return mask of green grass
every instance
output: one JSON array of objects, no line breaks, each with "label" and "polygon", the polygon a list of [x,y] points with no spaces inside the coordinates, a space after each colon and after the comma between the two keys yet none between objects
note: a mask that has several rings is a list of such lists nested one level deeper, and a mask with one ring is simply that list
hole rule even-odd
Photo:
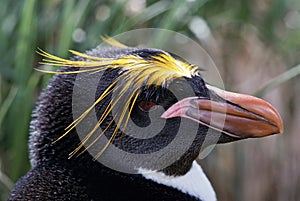
[{"label": "green grass", "polygon": [[300,64],[299,64],[295,66],[281,74],[274,78],[269,81],[266,85],[262,87],[257,91],[255,95],[260,97],[262,96],[273,89],[286,82],[294,78],[295,78],[299,77],[300,73]]}]

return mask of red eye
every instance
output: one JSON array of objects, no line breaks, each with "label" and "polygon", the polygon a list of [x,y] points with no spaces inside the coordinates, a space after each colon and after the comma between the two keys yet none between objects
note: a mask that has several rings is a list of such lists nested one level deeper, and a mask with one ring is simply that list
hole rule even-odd
[{"label": "red eye", "polygon": [[142,111],[146,112],[150,111],[151,108],[157,105],[156,103],[149,101],[141,101],[141,103],[140,101],[138,105],[139,107]]}]

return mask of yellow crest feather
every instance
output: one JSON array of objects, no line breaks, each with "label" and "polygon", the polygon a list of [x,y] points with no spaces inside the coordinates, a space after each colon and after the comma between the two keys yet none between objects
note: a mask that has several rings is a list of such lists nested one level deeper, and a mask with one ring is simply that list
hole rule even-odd
[{"label": "yellow crest feather", "polygon": [[[93,108],[105,98],[112,94],[115,89],[115,85],[118,81],[123,80],[125,81],[123,85],[119,85],[119,94],[118,98],[112,98],[109,104],[93,129],[89,131],[81,142],[81,144],[70,154],[70,158],[80,151],[84,146],[85,150],[79,153],[80,155],[99,140],[116,119],[115,117],[111,120],[106,128],[89,145],[87,142],[97,129],[101,125],[111,112],[112,110],[120,100],[127,100],[123,105],[121,112],[117,113],[118,118],[117,125],[108,143],[95,157],[96,160],[106,149],[116,136],[119,128],[123,125],[123,132],[125,131],[133,106],[136,102],[142,88],[146,86],[147,87],[151,85],[160,86],[170,83],[174,79],[184,77],[191,77],[198,74],[199,72],[198,68],[194,66],[174,58],[170,55],[163,52],[152,56],[152,59],[146,59],[136,55],[128,55],[116,58],[107,58],[97,57],[71,50],[69,51],[74,55],[85,59],[84,61],[80,61],[64,59],[48,53],[40,49],[36,52],[45,58],[39,63],[54,66],[63,66],[71,68],[78,68],[77,71],[58,72],[49,70],[37,69],[40,72],[56,74],[73,74],[103,71],[109,69],[119,69],[123,71],[116,80],[111,83],[94,103],[82,114],[69,125],[65,130],[66,130],[55,142],[61,139],[68,134],[91,112]],[[102,39],[109,44],[118,47],[127,47],[111,38],[103,38]]]},{"label": "yellow crest feather", "polygon": [[110,37],[107,37],[101,36],[101,39],[106,43],[112,46],[117,47],[129,47],[127,46],[124,44],[123,44],[116,40]]}]

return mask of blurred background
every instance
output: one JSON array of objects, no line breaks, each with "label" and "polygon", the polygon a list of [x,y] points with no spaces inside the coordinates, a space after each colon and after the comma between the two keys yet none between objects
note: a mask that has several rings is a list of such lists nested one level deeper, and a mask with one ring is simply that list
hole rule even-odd
[{"label": "blurred background", "polygon": [[188,0],[165,0],[161,1],[151,0],[106,0],[98,1],[54,0],[50,1],[36,0],[0,0],[0,55],[1,60],[0,75],[0,200],[5,200],[17,179],[29,170],[27,139],[31,113],[38,95],[51,76],[38,73],[32,68],[39,66],[40,57],[35,52],[38,47],[61,57],[69,57],[68,48],[82,51],[93,48],[101,42],[100,35],[113,36],[122,32],[138,28],[164,28],[179,32],[193,39],[201,44],[214,60],[222,76],[226,89],[258,96],[272,103],[279,111],[283,118],[285,126],[284,135],[273,136],[262,139],[254,139],[218,146],[209,156],[200,162],[211,181],[220,201],[300,201],[300,65],[300,0]]}]

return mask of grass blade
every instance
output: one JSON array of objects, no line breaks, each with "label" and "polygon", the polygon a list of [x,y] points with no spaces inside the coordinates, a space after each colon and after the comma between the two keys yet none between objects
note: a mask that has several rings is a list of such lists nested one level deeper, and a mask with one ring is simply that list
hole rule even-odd
[{"label": "grass blade", "polygon": [[291,70],[286,71],[283,73],[272,79],[264,86],[255,93],[255,95],[260,97],[262,96],[269,91],[273,89],[281,84],[282,84],[300,75],[300,64],[299,64],[289,69]]},{"label": "grass blade", "polygon": [[8,96],[6,98],[1,105],[0,112],[0,128],[2,124],[2,123],[4,119],[4,118],[9,110],[9,109],[17,94],[17,90],[18,91],[16,87],[12,87],[10,91]]}]

